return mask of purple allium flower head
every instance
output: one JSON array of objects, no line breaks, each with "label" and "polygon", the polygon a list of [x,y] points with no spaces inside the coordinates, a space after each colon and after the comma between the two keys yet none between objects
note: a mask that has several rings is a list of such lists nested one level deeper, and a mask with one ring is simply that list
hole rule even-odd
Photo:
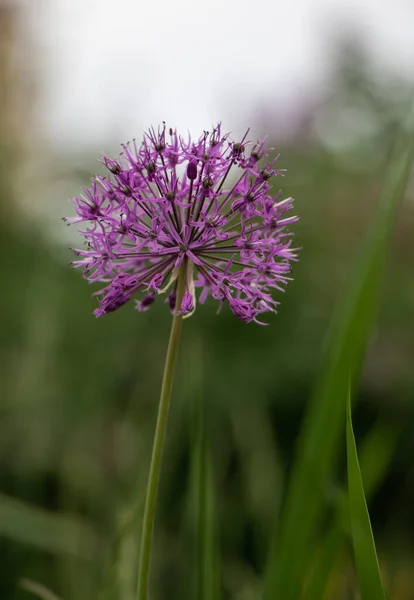
[{"label": "purple allium flower head", "polygon": [[[293,198],[282,199],[279,192],[272,197],[269,179],[284,172],[275,168],[277,157],[263,167],[259,164],[265,153],[263,139],[254,144],[247,140],[248,133],[238,142],[232,141],[229,134],[222,134],[220,123],[211,133],[205,132],[197,141],[185,140],[170,128],[167,134],[165,125],[157,131],[150,129],[139,146],[135,143],[124,145],[119,161],[105,157],[101,160],[108,171],[108,177],[95,176],[91,187],[73,201],[77,217],[65,219],[70,224],[87,223],[80,232],[86,239],[86,249],[74,250],[80,258],[73,262],[74,266],[83,268],[85,278],[92,282],[104,282],[108,285],[96,293],[100,298],[100,306],[95,311],[96,317],[114,311],[141,291],[145,296],[135,304],[140,311],[148,310],[159,293],[168,292],[167,301],[172,311],[188,316],[194,312],[196,303],[195,288],[201,288],[198,301],[203,303],[210,295],[221,304],[227,301],[234,314],[246,322],[257,321],[262,312],[275,312],[278,303],[271,297],[274,290],[282,291],[290,278],[291,262],[297,259],[296,249],[292,247],[292,235],[286,228],[299,218],[290,215]],[[185,269],[186,289],[180,306],[176,306],[176,288],[180,267]]]}]

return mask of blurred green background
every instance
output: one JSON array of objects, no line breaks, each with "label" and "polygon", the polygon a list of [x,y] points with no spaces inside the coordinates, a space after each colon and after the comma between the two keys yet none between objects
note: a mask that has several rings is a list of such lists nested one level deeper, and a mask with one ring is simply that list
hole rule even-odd
[{"label": "blurred green background", "polygon": [[[43,171],[28,168],[33,151],[24,135],[26,118],[30,119],[30,93],[21,107],[14,100],[22,85],[9,65],[18,40],[14,9],[0,7],[2,85],[0,95],[0,236],[1,324],[0,397],[0,599],[24,600],[29,594],[18,586],[23,577],[41,583],[66,600],[114,597],[129,600],[134,596],[142,501],[147,474],[164,356],[171,317],[161,301],[142,316],[129,305],[97,321],[93,316],[92,290],[68,264],[72,239],[58,217],[72,210],[65,198],[76,195],[96,169],[96,154],[50,156]],[[259,597],[263,568],[291,466],[303,414],[320,364],[324,338],[332,315],[348,284],[356,253],[382,189],[384,168],[410,84],[391,73],[377,73],[354,39],[338,41],[336,72],[324,101],[311,103],[295,131],[271,142],[281,154],[280,165],[288,171],[283,183],[284,194],[295,196],[300,222],[296,230],[296,244],[304,249],[277,315],[266,328],[241,323],[226,309],[217,317],[213,301],[200,308],[185,324],[176,379],[161,486],[152,573],[154,598],[195,598],[196,524],[194,463],[194,433],[202,404],[214,485],[215,547],[220,550],[220,585],[223,598],[251,600]],[[374,481],[368,502],[383,575],[393,600],[414,599],[414,365],[413,189],[411,185],[398,219],[378,324],[366,358],[354,421],[357,443],[366,449],[364,478]],[[347,522],[338,533],[341,543],[322,597],[327,600],[356,598]],[[344,488],[345,444],[334,479],[327,482],[324,519],[314,553],[330,531]],[[36,206],[51,202],[47,218],[40,218]],[[252,125],[266,133],[271,114]]]}]

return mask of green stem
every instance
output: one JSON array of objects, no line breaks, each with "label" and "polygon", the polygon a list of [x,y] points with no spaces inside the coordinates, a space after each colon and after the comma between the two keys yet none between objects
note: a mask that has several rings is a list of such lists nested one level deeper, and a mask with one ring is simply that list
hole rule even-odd
[{"label": "green stem", "polygon": [[[182,315],[174,314],[166,357],[156,427],[154,438],[151,462],[148,480],[143,522],[137,596],[137,600],[148,600],[148,585],[151,553],[157,495],[159,483],[163,449],[168,417],[175,365],[182,322]],[[176,307],[179,308],[185,291],[186,283],[186,260],[184,260],[180,268],[177,287]]]}]

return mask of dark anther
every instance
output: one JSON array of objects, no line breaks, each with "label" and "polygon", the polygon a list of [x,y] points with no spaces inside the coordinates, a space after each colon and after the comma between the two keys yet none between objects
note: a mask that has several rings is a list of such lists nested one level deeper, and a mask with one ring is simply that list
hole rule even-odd
[{"label": "dark anther", "polygon": [[126,195],[131,195],[132,190],[131,189],[129,186],[125,185],[126,186],[122,186],[120,189],[121,192]]},{"label": "dark anther", "polygon": [[156,169],[156,165],[154,161],[150,161],[146,166],[147,172],[150,174],[154,173]]},{"label": "dark anther", "polygon": [[246,201],[249,203],[251,203],[255,200],[255,196],[254,193],[250,192],[251,193],[248,193],[246,197]]},{"label": "dark anther", "polygon": [[197,176],[197,167],[196,163],[192,162],[189,162],[187,168],[187,175],[188,179],[193,180],[195,180]]},{"label": "dark anther", "polygon": [[214,186],[214,182],[212,178],[210,177],[205,177],[202,184],[204,189],[206,190],[210,189]]},{"label": "dark anther", "polygon": [[254,151],[252,151],[250,157],[256,162],[260,160],[261,156],[258,152]]},{"label": "dark anther", "polygon": [[238,143],[234,143],[233,146],[233,154],[237,156],[243,154],[245,149],[243,144]]},{"label": "dark anther", "polygon": [[174,191],[171,190],[167,192],[166,197],[169,200],[173,200],[175,199],[175,195]]},{"label": "dark anther", "polygon": [[165,145],[163,143],[159,143],[155,145],[155,147],[156,151],[160,153],[165,149]]},{"label": "dark anther", "polygon": [[272,176],[270,172],[268,170],[264,169],[263,169],[260,174],[263,180],[266,181]]},{"label": "dark anther", "polygon": [[109,167],[110,172],[115,175],[119,174],[121,170],[120,166],[118,163],[114,163],[113,165]]},{"label": "dark anther", "polygon": [[169,128],[169,135],[172,136],[173,134],[173,129],[171,128]]},{"label": "dark anther", "polygon": [[203,154],[203,158],[204,160],[208,160],[210,157],[210,156],[207,152]]}]

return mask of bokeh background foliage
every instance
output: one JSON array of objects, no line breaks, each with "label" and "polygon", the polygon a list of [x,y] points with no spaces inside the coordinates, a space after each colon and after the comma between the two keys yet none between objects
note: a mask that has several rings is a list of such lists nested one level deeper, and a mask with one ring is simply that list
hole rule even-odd
[{"label": "bokeh background foliage", "polygon": [[[226,310],[216,317],[214,305],[207,304],[185,323],[173,401],[161,487],[152,574],[153,598],[254,599],[261,597],[265,567],[273,540],[282,526],[283,507],[307,404],[322,364],[324,340],[335,309],[342,301],[353,276],[356,256],[384,187],[386,167],[409,89],[393,76],[378,78],[354,43],[338,52],[337,76],[324,102],[311,105],[296,132],[278,139],[277,121],[268,116],[256,126],[269,133],[288,173],[282,183],[285,194],[294,196],[300,220],[295,241],[304,250],[277,315],[266,328],[244,325]],[[67,213],[66,196],[75,195],[96,169],[95,156],[67,155],[47,158],[47,168],[36,178],[26,168],[31,156],[11,114],[15,108],[4,84],[0,101],[0,117],[5,133],[1,138],[0,179],[1,376],[0,445],[0,598],[23,600],[30,596],[18,584],[23,577],[41,583],[66,600],[134,598],[142,504],[170,317],[160,301],[146,315],[138,315],[130,305],[98,321],[90,315],[95,303],[79,273],[68,268],[68,235],[57,216]],[[414,351],[413,214],[411,184],[397,217],[378,319],[367,351],[354,412],[354,428],[384,583],[392,599],[407,600],[414,597],[413,499]],[[335,446],[336,459],[323,484],[317,508],[321,515],[302,571],[303,597],[329,600],[358,598],[346,492],[345,419]],[[44,201],[61,183],[68,192],[48,204]],[[337,127],[353,114],[354,134]],[[318,451],[321,458],[330,450],[321,434]],[[302,507],[306,508],[307,492],[303,489]],[[369,119],[370,129],[361,127]]]}]

